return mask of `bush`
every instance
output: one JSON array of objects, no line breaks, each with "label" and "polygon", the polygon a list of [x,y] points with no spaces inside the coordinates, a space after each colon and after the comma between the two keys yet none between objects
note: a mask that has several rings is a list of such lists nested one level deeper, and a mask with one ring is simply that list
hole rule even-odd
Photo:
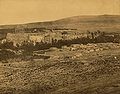
[{"label": "bush", "polygon": [[7,50],[4,49],[2,50],[0,50],[0,60],[2,61],[3,60],[7,60],[11,58],[15,58],[16,55],[15,54],[12,50],[9,50],[5,49]]}]

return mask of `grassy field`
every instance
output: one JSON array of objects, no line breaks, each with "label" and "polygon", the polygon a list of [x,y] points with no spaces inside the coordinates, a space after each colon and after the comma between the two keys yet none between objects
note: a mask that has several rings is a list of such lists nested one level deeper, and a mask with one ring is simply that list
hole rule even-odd
[{"label": "grassy field", "polygon": [[[43,60],[23,61],[18,61],[18,62],[11,60],[10,59],[8,63],[0,63],[0,94],[120,94],[120,48],[117,48],[113,49],[108,49],[97,51],[88,52],[84,52],[81,50],[68,51],[67,49],[60,50],[58,49],[54,51],[47,51],[46,54],[52,56],[54,56],[49,59]],[[76,55],[78,57],[73,57]]]}]

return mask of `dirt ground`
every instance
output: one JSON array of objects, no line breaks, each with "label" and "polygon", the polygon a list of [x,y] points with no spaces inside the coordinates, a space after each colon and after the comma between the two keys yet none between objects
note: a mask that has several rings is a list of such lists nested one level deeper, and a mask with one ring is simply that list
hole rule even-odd
[{"label": "dirt ground", "polygon": [[[24,61],[21,61],[15,62],[11,60],[9,63],[0,63],[0,94],[120,94],[120,48],[115,48],[117,49],[110,49],[99,51],[94,51],[90,53],[86,53],[78,54],[82,51],[71,51],[63,50],[61,53],[60,51],[54,52],[48,52],[45,54],[54,55],[56,52],[56,57],[53,57],[49,59],[45,60]],[[57,56],[58,54],[63,57],[59,58]],[[77,53],[76,57],[72,57],[76,55]]]}]

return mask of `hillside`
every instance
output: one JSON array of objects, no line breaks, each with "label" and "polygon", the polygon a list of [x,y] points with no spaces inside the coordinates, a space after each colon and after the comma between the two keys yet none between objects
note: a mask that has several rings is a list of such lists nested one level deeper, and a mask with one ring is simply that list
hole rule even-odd
[{"label": "hillside", "polygon": [[9,29],[18,27],[21,28],[53,28],[51,29],[56,28],[72,28],[77,29],[81,31],[91,30],[95,31],[93,30],[99,30],[97,29],[104,31],[116,32],[120,31],[120,15],[104,15],[94,16],[90,15],[92,16],[77,16],[65,18],[58,20],[45,22],[41,22],[29,23],[25,24],[9,25],[1,25],[0,28],[3,29]]},{"label": "hillside", "polygon": [[[79,47],[79,49],[71,51],[70,52],[69,47],[60,49],[48,50],[46,50],[46,54],[51,56],[51,58],[43,60],[34,58],[32,61],[30,59],[26,61],[22,60],[19,58],[14,59],[10,60],[9,58],[8,63],[2,62],[0,62],[0,94],[120,94],[120,44],[110,43],[106,43],[108,44],[98,44],[78,45],[74,45],[76,49]],[[72,58],[67,58],[70,57]]]}]

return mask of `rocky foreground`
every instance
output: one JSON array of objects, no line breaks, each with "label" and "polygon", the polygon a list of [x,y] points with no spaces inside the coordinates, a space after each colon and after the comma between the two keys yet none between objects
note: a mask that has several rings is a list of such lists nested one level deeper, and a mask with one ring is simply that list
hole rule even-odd
[{"label": "rocky foreground", "polygon": [[[119,44],[110,44],[109,43],[110,47],[107,47],[109,45],[103,45],[102,43],[102,47],[99,47],[100,49],[97,48],[93,50],[90,50],[93,48],[88,49],[90,45],[85,48],[87,46],[81,45],[86,49],[80,50],[83,48],[78,48],[74,45],[69,49],[66,48],[68,47],[64,47],[58,51],[58,49],[53,51],[49,51],[45,53],[51,56],[52,57],[46,60],[42,60],[24,61],[15,61],[11,60],[10,59],[8,63],[0,63],[0,94],[120,94],[120,51]],[[95,45],[90,47],[96,47]],[[103,49],[106,48],[108,49]]]}]

